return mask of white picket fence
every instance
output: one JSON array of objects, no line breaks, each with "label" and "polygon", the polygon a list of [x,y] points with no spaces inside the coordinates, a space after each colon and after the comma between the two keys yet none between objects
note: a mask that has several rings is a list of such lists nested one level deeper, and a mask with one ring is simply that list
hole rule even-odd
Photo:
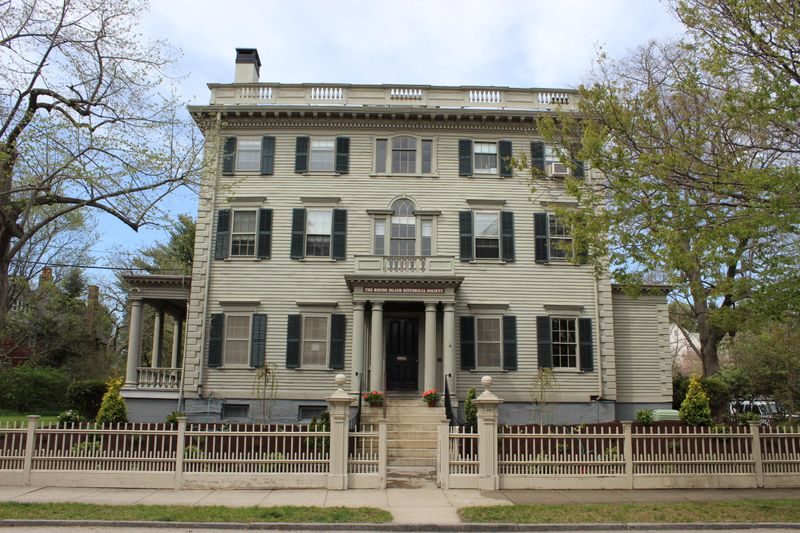
[{"label": "white picket fence", "polygon": [[29,417],[28,424],[0,426],[0,484],[66,486],[170,488],[383,488],[386,481],[386,423],[348,431],[346,417],[333,418],[331,428],[324,431],[301,425],[190,424],[181,418],[178,424],[54,425],[38,426],[36,417]]},{"label": "white picket fence", "polygon": [[481,423],[479,414],[478,429],[442,426],[439,433],[440,460],[439,481],[444,488],[558,489],[614,488],[619,489],[660,488],[713,488],[800,487],[800,427],[770,427],[757,424],[716,428],[675,426],[635,426],[629,422],[611,425],[562,427],[506,426]]}]

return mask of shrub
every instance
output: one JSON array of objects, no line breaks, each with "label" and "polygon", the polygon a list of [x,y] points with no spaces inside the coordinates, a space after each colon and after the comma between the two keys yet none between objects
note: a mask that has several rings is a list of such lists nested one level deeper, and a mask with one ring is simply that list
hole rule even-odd
[{"label": "shrub", "polygon": [[0,370],[0,408],[29,413],[33,411],[44,410],[58,411],[64,407],[63,401],[65,397],[68,384],[68,377],[61,371],[54,368],[37,368],[25,365]]},{"label": "shrub", "polygon": [[96,420],[97,423],[123,423],[127,422],[127,407],[120,393],[123,382],[122,378],[109,380],[107,390],[102,399],[101,406],[98,412]]},{"label": "shrub", "polygon": [[653,424],[654,420],[653,411],[649,409],[643,409],[637,411],[635,415],[636,422],[642,425],[649,426]]},{"label": "shrub", "polygon": [[431,404],[439,401],[441,396],[435,388],[426,391],[422,394],[422,398],[426,403]]},{"label": "shrub", "polygon": [[369,405],[375,407],[379,407],[384,405],[384,396],[382,392],[378,391],[371,391],[363,394],[363,398]]},{"label": "shrub", "polygon": [[67,402],[70,409],[76,410],[86,419],[92,420],[96,417],[101,405],[103,397],[106,391],[106,383],[101,380],[84,380],[82,381],[76,381],[69,385],[67,392]]},{"label": "shrub", "polygon": [[712,422],[710,403],[708,395],[704,391],[700,382],[696,377],[692,377],[690,381],[686,397],[682,403],[678,413],[681,421],[691,425],[710,426]]},{"label": "shrub", "polygon": [[178,418],[181,417],[185,417],[186,415],[185,413],[177,411],[173,411],[166,417],[165,422],[168,424],[178,425]]},{"label": "shrub", "polygon": [[477,405],[473,402],[477,396],[476,389],[473,387],[468,391],[464,406],[464,410],[465,418],[467,424],[473,426],[477,426]]},{"label": "shrub", "polygon": [[102,450],[101,443],[95,440],[87,441],[77,444],[73,445],[70,450],[70,455],[85,456],[92,456],[101,454]]},{"label": "shrub", "polygon": [[85,418],[77,410],[71,409],[58,414],[57,421],[59,425],[63,425],[78,424],[85,421]]}]

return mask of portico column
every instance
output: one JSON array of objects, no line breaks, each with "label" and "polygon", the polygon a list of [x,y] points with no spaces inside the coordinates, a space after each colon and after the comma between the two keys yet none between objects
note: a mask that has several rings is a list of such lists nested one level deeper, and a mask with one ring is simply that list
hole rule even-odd
[{"label": "portico column", "polygon": [[450,303],[444,304],[443,335],[443,364],[444,376],[449,384],[449,391],[451,395],[455,395],[456,389],[456,377],[457,371],[454,340],[455,336],[454,304]]},{"label": "portico column", "polygon": [[352,348],[352,355],[351,362],[352,366],[351,387],[353,393],[359,393],[361,390],[361,385],[363,382],[364,362],[364,303],[360,302],[353,302],[353,325]]},{"label": "portico column", "polygon": [[383,342],[383,302],[372,302],[371,333],[371,349],[370,353],[371,357],[370,366],[370,389],[373,390],[383,391],[384,385],[384,376],[383,361],[384,357]]},{"label": "portico column", "polygon": [[173,317],[173,339],[171,359],[171,368],[177,368],[178,366],[180,349],[182,343],[183,325],[183,319],[178,317]]},{"label": "portico column", "polygon": [[425,312],[424,374],[424,390],[428,390],[436,387],[436,303],[426,303]]},{"label": "portico column", "polygon": [[138,380],[138,369],[141,353],[142,327],[142,306],[143,304],[141,300],[131,300],[131,305],[129,321],[129,332],[126,374],[125,386],[136,388]]},{"label": "portico column", "polygon": [[163,310],[158,310],[155,315],[154,324],[153,343],[151,359],[151,368],[158,368],[159,366],[162,353],[162,345],[164,314]]}]

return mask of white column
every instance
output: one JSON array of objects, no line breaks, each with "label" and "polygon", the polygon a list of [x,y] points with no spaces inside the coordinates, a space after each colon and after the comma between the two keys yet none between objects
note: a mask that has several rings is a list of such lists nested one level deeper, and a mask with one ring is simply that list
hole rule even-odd
[{"label": "white column", "polygon": [[125,386],[136,388],[138,380],[138,367],[140,363],[142,332],[142,308],[143,304],[141,300],[132,300],[129,320],[128,349],[127,357],[126,380]]},{"label": "white column", "polygon": [[425,312],[425,333],[424,356],[424,390],[428,390],[436,387],[436,303],[426,303]]},{"label": "white column", "polygon": [[178,366],[179,356],[182,342],[183,332],[183,319],[178,317],[173,317],[173,339],[171,359],[171,368],[177,368]]},{"label": "white column", "polygon": [[372,302],[371,335],[370,388],[372,390],[383,391],[384,385],[384,367],[383,330],[383,302]]},{"label": "white column", "polygon": [[353,321],[351,371],[351,388],[353,393],[359,393],[361,389],[361,385],[364,381],[363,377],[364,369],[364,303],[360,302],[353,302]]},{"label": "white column", "polygon": [[[444,305],[443,336],[443,368],[445,379],[447,379],[449,384],[449,391],[452,398],[455,398],[456,392],[456,378],[457,370],[455,352],[455,333],[454,304],[448,303]],[[441,390],[444,391],[444,385]]]},{"label": "white column", "polygon": [[159,368],[162,351],[162,343],[164,319],[164,313],[162,310],[158,310],[155,315],[154,324],[153,342],[151,358],[151,368]]}]

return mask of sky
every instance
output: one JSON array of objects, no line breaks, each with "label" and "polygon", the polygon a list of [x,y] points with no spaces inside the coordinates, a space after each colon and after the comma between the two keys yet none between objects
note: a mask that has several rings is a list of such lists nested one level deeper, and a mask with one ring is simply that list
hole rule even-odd
[{"label": "sky", "polygon": [[[261,81],[288,83],[319,82],[381,84],[482,85],[545,88],[575,88],[584,80],[600,50],[612,57],[620,57],[650,40],[680,37],[682,27],[662,0],[292,0],[225,0],[151,0],[150,11],[144,14],[140,31],[144,39],[164,39],[182,52],[173,70],[181,97],[189,104],[207,105],[210,94],[205,84],[233,82],[235,47],[257,48],[262,62]],[[99,239],[94,248],[99,266],[111,261],[120,249],[133,250],[167,239],[165,229],[145,228],[136,233],[116,221],[103,219],[98,227]],[[197,199],[185,192],[168,199],[165,207],[169,212],[196,215]]]}]

